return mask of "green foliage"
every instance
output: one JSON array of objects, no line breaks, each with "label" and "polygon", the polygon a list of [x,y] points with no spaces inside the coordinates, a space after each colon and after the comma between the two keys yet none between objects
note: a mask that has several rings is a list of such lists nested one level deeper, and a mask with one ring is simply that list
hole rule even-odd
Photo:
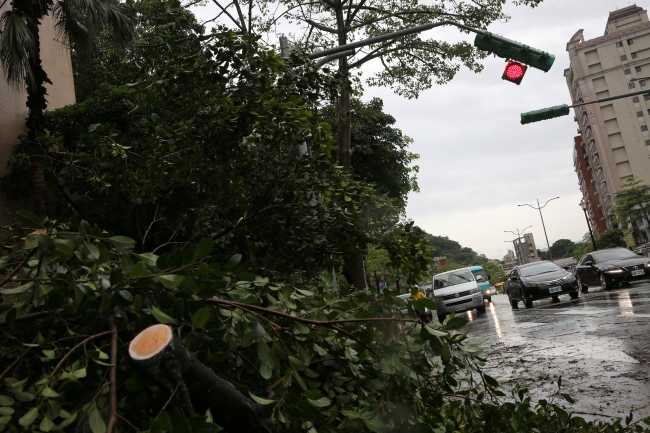
[{"label": "green foliage", "polygon": [[[285,284],[252,274],[249,265],[235,255],[226,263],[218,261],[218,246],[208,239],[169,254],[134,253],[135,241],[103,230],[82,221],[78,228],[46,221],[43,233],[30,233],[33,228],[8,227],[4,229],[5,256],[0,270],[14,273],[0,289],[5,301],[0,305],[0,355],[6,362],[0,387],[0,431],[18,432],[20,426],[42,431],[70,429],[104,431],[111,419],[109,371],[116,367],[118,432],[130,429],[122,419],[141,431],[193,431],[216,432],[219,421],[209,414],[186,420],[180,398],[130,360],[126,344],[141,330],[155,323],[171,323],[187,348],[197,354],[202,362],[266,407],[277,429],[284,431],[353,432],[493,431],[516,432],[524,430],[586,432],[643,431],[639,423],[623,428],[622,422],[593,424],[572,416],[562,407],[561,400],[573,401],[560,390],[550,399],[533,404],[524,388],[505,399],[495,379],[481,373],[483,350],[460,330],[468,322],[451,314],[442,324],[420,324],[416,311],[433,302],[426,299],[405,304],[388,291],[378,298],[367,292],[333,292],[326,283]],[[112,348],[110,322],[114,320],[120,343]],[[109,359],[114,349],[117,357],[114,365]],[[40,241],[24,243],[36,235]]]},{"label": "green foliage", "polygon": [[[401,130],[393,126],[396,122],[395,117],[383,112],[383,101],[378,98],[372,98],[367,104],[357,98],[350,101],[353,111],[351,129],[351,147],[352,155],[351,166],[355,174],[363,181],[373,183],[377,188],[379,192],[387,194],[391,198],[396,199],[401,207],[405,207],[408,193],[419,191],[416,177],[419,167],[412,164],[420,157],[406,149],[412,143],[412,139],[403,135]],[[337,121],[336,110],[333,106],[326,109],[327,119],[335,130]]]},{"label": "green foliage", "polygon": [[645,185],[641,179],[632,176],[627,178],[621,186],[621,190],[616,195],[616,205],[611,209],[617,222],[624,228],[631,224],[634,228],[638,220],[644,219],[650,222],[650,192],[647,185]]},{"label": "green foliage", "polygon": [[572,241],[568,239],[559,239],[553,243],[550,248],[551,253],[554,260],[562,258],[572,257],[576,244]]},{"label": "green foliage", "polygon": [[596,242],[599,249],[612,248],[616,247],[625,246],[623,239],[624,234],[622,230],[618,228],[614,228],[602,234],[598,232],[595,233],[596,238]]},{"label": "green foliage", "polygon": [[573,251],[572,256],[577,261],[578,261],[586,254],[593,251],[593,245],[589,242],[587,242],[577,243]]},{"label": "green foliage", "polygon": [[[350,9],[346,2],[306,3],[295,0],[261,1],[261,8],[269,12],[260,18],[259,31],[266,32],[276,28],[278,20],[285,19],[295,27],[299,26],[294,44],[309,54],[333,46],[360,40],[446,19],[454,20],[475,28],[484,29],[494,22],[509,19],[503,10],[507,2],[503,0],[487,0],[479,3],[469,2],[449,2],[442,0],[427,2],[404,0],[369,0]],[[389,42],[371,46],[339,64],[341,69],[351,70],[362,67],[367,62],[378,59],[381,63],[375,73],[366,80],[369,85],[391,88],[396,94],[415,99],[420,93],[436,84],[440,85],[450,82],[462,66],[479,73],[483,68],[479,61],[488,55],[474,48],[471,42],[466,41],[451,43],[436,38],[436,29],[428,32],[401,37]],[[515,5],[533,6],[541,2],[535,1],[513,1]],[[230,2],[220,2],[224,8]]]},{"label": "green foliage", "polygon": [[488,262],[481,265],[486,271],[490,277],[490,284],[493,285],[497,283],[506,281],[508,275],[503,269],[500,263],[496,262]]},{"label": "green foliage", "polygon": [[465,265],[460,267],[476,265],[482,265],[487,263],[487,257],[479,255],[470,248],[466,247],[462,247],[459,243],[446,237],[431,235],[427,233],[426,237],[430,243],[433,249],[432,254],[433,257],[446,256],[449,262],[456,263],[460,265]]}]

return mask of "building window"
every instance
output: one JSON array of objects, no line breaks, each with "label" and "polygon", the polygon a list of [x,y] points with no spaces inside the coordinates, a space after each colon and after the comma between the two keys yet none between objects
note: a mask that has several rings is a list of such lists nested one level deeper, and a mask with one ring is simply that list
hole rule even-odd
[{"label": "building window", "polygon": [[636,66],[635,69],[636,72],[641,72],[642,70],[641,66]]},{"label": "building window", "polygon": [[642,87],[646,86],[646,81],[644,80],[639,80],[639,83],[641,87]]},{"label": "building window", "polygon": [[642,111],[638,111],[637,113],[637,117],[643,117],[643,113]]},{"label": "building window", "polygon": [[632,52],[634,53],[631,53],[632,58],[634,59],[638,57],[637,53],[636,52]]},{"label": "building window", "polygon": [[650,100],[650,94],[646,94],[645,96],[644,94],[644,100]]},{"label": "building window", "polygon": [[624,74],[627,75],[631,74],[631,72],[629,68],[625,69],[624,70]]},{"label": "building window", "polygon": [[616,41],[616,46],[619,47],[623,47],[623,42],[619,41],[617,43]]},{"label": "building window", "polygon": [[627,42],[628,45],[632,45],[633,43],[633,39],[628,39]]},{"label": "building window", "polygon": [[645,140],[645,144],[646,146],[650,146],[650,140]]},{"label": "building window", "polygon": [[644,131],[648,131],[648,129],[647,125],[641,125],[641,130]]},{"label": "building window", "polygon": [[628,86],[630,89],[634,89],[635,88],[635,84],[634,82],[630,82],[629,84],[628,82]]},{"label": "building window", "polygon": [[639,102],[639,98],[637,97],[633,97],[633,101],[634,103],[638,103]]},{"label": "building window", "polygon": [[620,56],[621,61],[627,61],[627,56],[625,55],[621,55],[623,56]]}]

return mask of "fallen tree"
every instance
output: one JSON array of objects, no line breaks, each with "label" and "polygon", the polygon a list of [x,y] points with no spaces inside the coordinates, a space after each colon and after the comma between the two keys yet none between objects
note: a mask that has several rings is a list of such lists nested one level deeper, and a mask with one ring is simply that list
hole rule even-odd
[{"label": "fallen tree", "polygon": [[214,243],[209,237],[184,250],[161,255],[133,252],[134,240],[104,231],[83,221],[78,227],[42,220],[24,211],[17,215],[22,225],[4,228],[6,254],[0,262],[0,292],[3,296],[0,315],[0,431],[85,431],[109,433],[133,431],[166,432],[265,432],[274,431],[301,432],[518,432],[522,431],[603,432],[643,431],[650,420],[591,423],[570,414],[571,397],[558,390],[550,399],[532,402],[525,388],[505,397],[496,380],[482,372],[483,352],[478,344],[468,342],[462,318],[450,316],[442,323],[423,324],[416,311],[436,307],[430,299],[418,299],[406,305],[387,290],[378,297],[364,291],[333,293],[327,277],[288,284],[250,273],[238,254],[224,264],[213,258]]}]

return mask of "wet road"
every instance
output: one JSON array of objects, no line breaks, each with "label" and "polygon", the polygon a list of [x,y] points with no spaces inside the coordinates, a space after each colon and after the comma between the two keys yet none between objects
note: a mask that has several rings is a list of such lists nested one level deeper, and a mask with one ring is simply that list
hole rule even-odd
[{"label": "wet road", "polygon": [[488,360],[485,372],[499,380],[506,389],[520,383],[530,388],[535,401],[540,398],[547,398],[556,388],[557,376],[562,376],[564,392],[568,393],[577,401],[572,407],[574,412],[586,418],[601,416],[619,418],[634,410],[636,419],[650,416],[650,283],[642,282],[605,291],[598,287],[592,287],[577,300],[570,300],[568,295],[561,296],[558,304],[549,300],[534,301],[533,309],[527,309],[520,303],[520,308],[513,311],[505,295],[493,296],[486,314],[464,313],[472,320],[470,336],[471,340],[483,340]]}]

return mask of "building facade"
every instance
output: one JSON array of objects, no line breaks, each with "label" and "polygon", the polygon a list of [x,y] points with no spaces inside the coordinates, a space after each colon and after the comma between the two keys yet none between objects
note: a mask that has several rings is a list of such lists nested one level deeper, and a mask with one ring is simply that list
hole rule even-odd
[{"label": "building facade", "polygon": [[[68,44],[63,43],[57,35],[52,18],[48,15],[42,22],[40,26],[40,48],[43,67],[53,84],[45,84],[47,91],[48,110],[56,109],[75,102],[75,95],[72,66]],[[7,84],[6,75],[0,65],[0,176],[7,174],[7,162],[13,153],[13,148],[18,142],[18,136],[26,131],[25,121],[27,116],[27,109],[26,105],[27,95],[23,86],[18,87]],[[20,208],[26,208],[31,209],[31,203],[9,203],[3,193],[0,197],[0,224],[8,224],[13,222],[11,215],[14,211]],[[7,2],[0,10],[0,14],[12,6]]]},{"label": "building facade", "polygon": [[[636,176],[650,186],[650,94],[576,107],[574,120],[578,123],[579,140],[575,140],[574,163],[583,197],[588,204],[589,216],[593,225],[603,231],[612,227],[611,210],[615,200],[615,195],[627,177]],[[650,92],[650,70],[650,25],[646,9],[633,5],[610,12],[603,36],[588,40],[584,40],[583,29],[576,32],[567,44],[570,66],[564,73],[571,98],[574,104],[641,90],[647,87]]]},{"label": "building facade", "polygon": [[[511,260],[515,260],[514,255],[516,255],[516,260],[518,264],[526,264],[540,260],[532,233],[525,233],[520,238],[513,240],[514,253]],[[509,249],[507,253],[511,254],[513,252]],[[508,254],[504,259],[509,258]]]},{"label": "building facade", "polygon": [[577,135],[574,139],[574,151],[573,155],[574,163],[574,168],[578,177],[578,184],[583,196],[588,204],[587,213],[592,229],[597,230],[603,234],[607,229],[605,220],[599,198],[596,180],[593,174],[593,168],[590,163],[585,148],[582,143],[582,137]]}]

